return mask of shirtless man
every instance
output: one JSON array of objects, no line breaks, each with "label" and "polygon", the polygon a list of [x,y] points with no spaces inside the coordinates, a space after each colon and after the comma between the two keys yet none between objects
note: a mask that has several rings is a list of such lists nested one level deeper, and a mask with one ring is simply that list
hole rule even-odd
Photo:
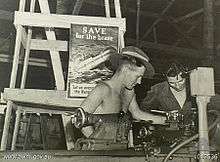
[{"label": "shirtless man", "polygon": [[[154,71],[153,66],[149,63],[149,59],[143,51],[138,48],[131,46],[127,47],[123,48],[121,53],[122,57],[119,60],[119,65],[114,75],[110,80],[99,83],[83,102],[81,106],[84,110],[89,113],[100,114],[107,114],[118,113],[121,111],[126,112],[129,110],[134,118],[137,120],[147,120],[145,121],[152,120],[156,124],[160,124],[164,123],[165,119],[158,116],[147,113],[140,110],[137,104],[135,95],[134,90],[135,85],[141,83],[142,77],[148,77],[153,75]],[[81,129],[83,133],[86,137],[90,137],[94,132],[94,128],[89,126]],[[106,132],[112,133],[112,129]]]}]

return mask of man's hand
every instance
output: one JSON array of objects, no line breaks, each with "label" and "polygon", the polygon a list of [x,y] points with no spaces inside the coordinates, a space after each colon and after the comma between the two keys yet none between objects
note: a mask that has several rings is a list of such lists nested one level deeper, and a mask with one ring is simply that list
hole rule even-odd
[{"label": "man's hand", "polygon": [[165,124],[166,118],[167,117],[156,115],[154,115],[152,116],[153,124]]}]

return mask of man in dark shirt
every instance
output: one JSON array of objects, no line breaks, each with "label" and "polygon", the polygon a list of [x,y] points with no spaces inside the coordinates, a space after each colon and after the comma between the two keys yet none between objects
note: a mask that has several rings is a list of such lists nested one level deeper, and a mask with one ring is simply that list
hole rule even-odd
[{"label": "man in dark shirt", "polygon": [[[186,125],[193,121],[198,122],[196,118],[193,119],[193,111],[195,112],[197,110],[197,106],[195,98],[191,96],[190,92],[189,79],[186,68],[182,65],[178,63],[173,63],[170,67],[166,73],[167,80],[152,86],[150,91],[148,91],[146,96],[142,102],[140,108],[145,111],[152,112],[166,113],[171,112],[177,112],[183,116],[183,123]],[[211,97],[210,101],[207,106],[208,106],[208,120],[209,126],[216,119],[216,115],[220,113],[220,95],[216,94],[215,96]],[[217,149],[220,150],[220,141],[219,143],[220,128],[219,130],[220,123],[218,123],[215,130],[210,132],[211,138],[211,143],[215,143]],[[215,110],[213,115],[209,110]],[[217,115],[218,119],[220,118],[220,115]],[[199,126],[197,124],[196,128]]]},{"label": "man in dark shirt", "polygon": [[167,111],[178,111],[185,112],[190,111],[191,107],[195,106],[192,98],[189,93],[189,87],[187,84],[187,79],[185,76],[186,72],[186,68],[184,68],[181,64],[177,63],[172,63],[166,74],[166,76],[167,80],[161,83],[155,85],[151,87],[151,90],[147,92],[147,96],[144,99],[141,105],[142,110],[154,112],[154,110]]}]

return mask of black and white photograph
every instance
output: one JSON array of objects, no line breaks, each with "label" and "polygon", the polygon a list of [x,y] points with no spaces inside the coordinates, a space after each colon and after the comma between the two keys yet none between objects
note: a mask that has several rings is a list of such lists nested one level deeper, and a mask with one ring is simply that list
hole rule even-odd
[{"label": "black and white photograph", "polygon": [[220,156],[220,0],[0,0],[0,140],[0,161],[31,161],[100,162],[220,162]]}]

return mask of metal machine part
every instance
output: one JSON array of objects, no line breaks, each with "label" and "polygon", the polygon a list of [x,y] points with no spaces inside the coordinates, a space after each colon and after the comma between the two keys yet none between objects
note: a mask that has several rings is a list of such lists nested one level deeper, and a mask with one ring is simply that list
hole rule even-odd
[{"label": "metal machine part", "polygon": [[[149,121],[132,122],[133,145],[134,150],[144,151],[146,158],[152,156],[156,156],[159,154],[166,154],[175,148],[181,143],[194,136],[198,131],[198,116],[197,109],[192,108],[190,112],[191,113],[183,114],[177,111],[166,112],[165,114],[167,118],[165,125],[159,125],[153,124]],[[74,125],[78,128],[85,126],[106,123],[115,123],[122,126],[124,122],[131,119],[129,118],[124,119],[124,113],[110,114],[91,114],[83,111],[82,108],[78,108],[72,116],[72,121]],[[128,149],[127,144],[130,143],[123,142],[122,138],[118,138],[116,134],[116,138],[121,140],[113,140],[93,139],[95,138],[87,139],[80,139],[77,144],[79,149],[90,150],[105,150],[124,149]],[[116,129],[121,131],[118,135],[122,134],[124,135],[126,134],[124,129],[117,126]],[[185,147],[193,147],[195,143],[190,143]],[[126,125],[129,126],[129,124]]]},{"label": "metal machine part", "polygon": [[107,150],[122,149],[126,149],[128,146],[128,133],[130,129],[131,125],[131,121],[132,121],[129,113],[119,112],[121,113],[105,114],[93,114],[85,112],[82,108],[78,108],[75,112],[75,113],[71,115],[72,123],[73,123],[75,127],[80,128],[87,126],[92,126],[94,127],[94,131],[90,136],[89,138],[85,139],[81,139],[76,142],[76,148],[82,149],[85,150]]},{"label": "metal machine part", "polygon": [[105,123],[105,122],[109,123],[113,122],[117,122],[120,116],[120,114],[119,113],[109,114],[93,114],[85,112],[82,108],[77,108],[75,111],[75,113],[71,115],[71,119],[72,123],[77,128],[82,128],[84,126],[95,125],[93,124],[100,123]]},{"label": "metal machine part", "polygon": [[158,112],[161,113],[165,114],[167,119],[165,125],[160,125],[152,124],[149,122],[142,121],[140,122],[133,122],[134,142],[135,148],[138,150],[145,150],[147,149],[143,146],[148,146],[148,151],[150,147],[150,150],[152,150],[147,152],[149,152],[151,155],[154,149],[159,150],[165,153],[173,148],[179,143],[192,136],[197,133],[198,122],[197,121],[197,114],[194,110],[190,112],[191,113],[186,116],[178,111],[162,112],[163,111]]}]

